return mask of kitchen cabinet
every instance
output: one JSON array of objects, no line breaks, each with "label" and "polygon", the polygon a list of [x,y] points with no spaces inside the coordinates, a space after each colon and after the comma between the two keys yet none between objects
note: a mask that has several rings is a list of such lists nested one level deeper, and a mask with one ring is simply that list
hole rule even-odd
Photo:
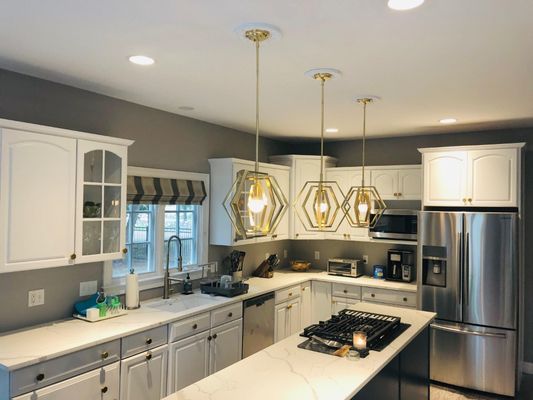
[{"label": "kitchen cabinet", "polygon": [[208,376],[209,374],[209,354],[210,342],[207,338],[211,336],[208,330],[198,334],[171,344],[170,343],[169,349],[170,356],[169,361],[168,393],[173,393]]},{"label": "kitchen cabinet", "polygon": [[[68,265],[76,263],[117,259],[122,256],[121,250],[124,246],[125,204],[127,147],[132,141],[0,119],[0,215],[3,222],[0,232],[0,272],[8,272]],[[94,163],[85,166],[83,149],[100,149],[102,157],[100,164]],[[83,181],[91,171],[95,178],[100,173],[101,182]],[[91,219],[83,219],[83,213],[90,214]]]},{"label": "kitchen cabinet", "polygon": [[211,329],[211,339],[207,338],[210,342],[210,366],[209,368],[210,374],[217,372],[242,359],[242,318],[219,326]]},{"label": "kitchen cabinet", "polygon": [[293,299],[279,304],[275,306],[275,342],[279,341],[298,332],[301,324],[300,319],[300,299]]},{"label": "kitchen cabinet", "polygon": [[331,311],[331,314],[338,314],[338,312],[347,308],[351,305],[355,304],[360,302],[361,296],[361,287],[357,285],[346,284],[342,283],[333,283],[332,286]]},{"label": "kitchen cabinet", "polygon": [[402,307],[409,308],[416,308],[416,293],[412,292],[409,292],[369,287],[363,287],[361,291],[362,293],[362,301],[366,302],[386,304]]},{"label": "kitchen cabinet", "polygon": [[519,207],[521,171],[521,150],[524,143],[509,144],[474,146],[466,146],[443,148],[419,149],[423,156],[424,179],[423,198],[423,206],[492,207]]},{"label": "kitchen cabinet", "polygon": [[120,400],[159,400],[166,396],[168,347],[167,344],[125,359],[121,361],[120,396]]},{"label": "kitchen cabinet", "polygon": [[312,313],[312,319],[315,323],[318,321],[325,321],[331,317],[332,288],[331,283],[318,281],[312,281],[311,285],[312,289],[312,304],[313,308]]},{"label": "kitchen cabinet", "polygon": [[409,165],[407,166],[373,167],[369,167],[371,177],[370,184],[375,187],[383,200],[421,200],[422,180],[421,167],[418,165]]},{"label": "kitchen cabinet", "polygon": [[300,295],[301,303],[301,328],[304,328],[316,322],[313,319],[312,291],[311,286],[311,282],[306,282],[301,284],[301,297]]},{"label": "kitchen cabinet", "polygon": [[[304,186],[307,181],[318,181],[320,173],[320,156],[292,155],[281,155],[279,156],[271,156],[270,161],[275,164],[278,164],[290,167],[290,195],[288,199],[291,205],[297,206],[295,203],[298,199],[301,192]],[[291,239],[308,240],[324,239],[324,233],[315,231],[306,231],[294,207],[291,207],[289,218],[289,230]],[[337,161],[335,158],[324,156],[324,169],[334,167]]]},{"label": "kitchen cabinet", "polygon": [[[244,170],[254,171],[255,165],[253,161],[231,158],[222,158],[220,159],[209,159],[210,169],[210,244],[229,246],[250,244],[275,240],[283,240],[289,238],[289,223],[290,205],[288,204],[286,213],[275,231],[268,235],[263,237],[251,238],[245,239],[239,236],[224,207],[226,201],[226,197],[232,186],[239,171]],[[283,166],[264,163],[260,163],[260,172],[266,172],[275,177],[288,202],[289,200],[290,168]]]},{"label": "kitchen cabinet", "polygon": [[119,398],[119,380],[120,362],[115,363],[90,371],[52,385],[12,398],[14,400],[70,400],[74,399],[81,400],[115,400]]},{"label": "kitchen cabinet", "polygon": [[356,299],[345,297],[341,297],[333,296],[331,302],[331,315],[336,314],[354,304],[356,304],[360,302],[361,301]]}]

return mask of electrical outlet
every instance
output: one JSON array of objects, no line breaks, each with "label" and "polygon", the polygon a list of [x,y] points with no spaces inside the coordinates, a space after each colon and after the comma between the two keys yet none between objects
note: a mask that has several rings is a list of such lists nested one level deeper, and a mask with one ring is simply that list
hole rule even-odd
[{"label": "electrical outlet", "polygon": [[284,258],[288,258],[288,252],[285,248],[283,251],[283,256]]},{"label": "electrical outlet", "polygon": [[319,251],[315,251],[314,254],[315,261],[316,260],[320,260],[320,253]]},{"label": "electrical outlet", "polygon": [[38,306],[39,305],[43,305],[44,303],[44,289],[36,289],[38,290],[33,290],[28,292],[28,307]]},{"label": "electrical outlet", "polygon": [[80,282],[79,291],[79,295],[80,297],[92,295],[96,293],[97,291],[97,281],[95,280],[93,281],[88,281]]},{"label": "electrical outlet", "polygon": [[368,264],[369,258],[368,260],[368,255],[364,255],[362,256],[363,260],[363,262],[366,266]]}]

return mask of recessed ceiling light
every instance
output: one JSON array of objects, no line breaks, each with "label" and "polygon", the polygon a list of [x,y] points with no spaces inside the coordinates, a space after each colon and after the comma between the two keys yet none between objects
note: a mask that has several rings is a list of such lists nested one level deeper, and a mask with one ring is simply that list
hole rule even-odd
[{"label": "recessed ceiling light", "polygon": [[413,9],[420,6],[424,3],[425,0],[389,0],[388,3],[388,7],[394,10],[398,10],[401,11]]},{"label": "recessed ceiling light", "polygon": [[339,130],[336,128],[327,128],[325,131],[328,133],[337,133]]},{"label": "recessed ceiling light", "polygon": [[129,61],[135,64],[145,66],[151,65],[155,62],[153,58],[147,56],[141,55],[135,55],[129,57]]},{"label": "recessed ceiling light", "polygon": [[438,121],[442,124],[453,124],[457,122],[457,119],[455,118],[445,118]]},{"label": "recessed ceiling light", "polygon": [[192,111],[196,108],[189,106],[179,106],[178,109],[182,111]]}]

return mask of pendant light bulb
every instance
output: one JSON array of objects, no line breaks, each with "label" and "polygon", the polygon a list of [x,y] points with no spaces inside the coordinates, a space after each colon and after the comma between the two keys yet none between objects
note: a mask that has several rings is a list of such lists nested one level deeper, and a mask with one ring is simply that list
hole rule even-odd
[{"label": "pendant light bulb", "polygon": [[250,191],[247,202],[248,210],[253,213],[258,213],[262,212],[267,205],[267,199],[266,195],[262,189],[260,183],[256,182],[251,185]]}]

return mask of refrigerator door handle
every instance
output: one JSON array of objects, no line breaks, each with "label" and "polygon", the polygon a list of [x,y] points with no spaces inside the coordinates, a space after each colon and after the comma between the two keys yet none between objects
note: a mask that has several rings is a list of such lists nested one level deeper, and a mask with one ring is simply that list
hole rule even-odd
[{"label": "refrigerator door handle", "polygon": [[482,332],[474,331],[462,328],[456,328],[448,326],[437,324],[430,324],[431,328],[443,331],[461,334],[470,335],[489,337],[505,339],[508,337],[505,333],[494,333]]},{"label": "refrigerator door handle", "polygon": [[465,297],[465,303],[468,307],[469,303],[470,287],[469,288],[470,276],[470,265],[469,261],[470,255],[470,235],[467,231],[466,235],[465,246],[464,245],[465,250],[464,263],[465,271],[465,275],[464,279],[465,283],[464,287]]},{"label": "refrigerator door handle", "polygon": [[[457,238],[458,258],[457,265],[461,266],[463,261],[463,235],[460,233],[457,234]],[[462,288],[463,286],[463,278],[462,274],[458,274],[459,280],[459,287]],[[463,301],[463,290],[460,290],[460,297],[459,302],[462,307]]]}]

